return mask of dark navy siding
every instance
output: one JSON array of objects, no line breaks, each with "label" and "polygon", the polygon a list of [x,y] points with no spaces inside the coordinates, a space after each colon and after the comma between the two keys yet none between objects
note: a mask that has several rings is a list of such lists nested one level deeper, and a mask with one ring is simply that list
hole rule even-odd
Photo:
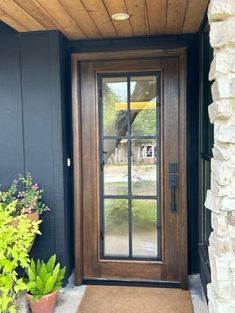
[{"label": "dark navy siding", "polygon": [[1,145],[0,156],[0,181],[2,188],[6,188],[13,179],[17,177],[18,173],[31,172],[34,178],[45,191],[45,201],[52,210],[42,215],[43,221],[41,225],[42,236],[38,236],[32,252],[33,257],[47,258],[55,252],[61,263],[67,266],[69,275],[72,268],[72,253],[73,247],[71,229],[71,220],[70,216],[72,211],[70,198],[71,178],[70,170],[66,165],[66,158],[70,156],[70,137],[68,140],[69,144],[64,144],[67,142],[66,137],[69,133],[66,128],[68,126],[65,121],[70,113],[70,101],[67,84],[68,71],[67,52],[67,42],[58,31],[30,33],[19,35],[3,25],[0,25],[0,130],[0,141]]}]

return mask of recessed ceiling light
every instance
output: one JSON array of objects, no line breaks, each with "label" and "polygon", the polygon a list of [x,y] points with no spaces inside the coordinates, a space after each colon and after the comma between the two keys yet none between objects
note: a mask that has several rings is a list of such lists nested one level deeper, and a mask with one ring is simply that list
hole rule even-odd
[{"label": "recessed ceiling light", "polygon": [[130,18],[129,14],[125,13],[117,13],[112,15],[112,19],[117,20],[126,20]]}]

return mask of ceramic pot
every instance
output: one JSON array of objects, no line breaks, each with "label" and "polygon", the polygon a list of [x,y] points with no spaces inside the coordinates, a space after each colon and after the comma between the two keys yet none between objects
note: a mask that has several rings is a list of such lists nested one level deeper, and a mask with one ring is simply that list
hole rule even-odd
[{"label": "ceramic pot", "polygon": [[58,295],[58,291],[56,291],[54,292],[44,296],[40,299],[34,302],[33,303],[32,297],[30,294],[26,293],[26,296],[29,302],[32,312],[33,313],[53,313],[55,309],[56,302]]}]

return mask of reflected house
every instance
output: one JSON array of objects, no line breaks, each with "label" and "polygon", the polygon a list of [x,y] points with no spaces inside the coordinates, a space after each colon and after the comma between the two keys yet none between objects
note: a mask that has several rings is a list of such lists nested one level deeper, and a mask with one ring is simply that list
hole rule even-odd
[{"label": "reflected house", "polygon": [[[113,103],[113,98],[107,94],[115,94],[119,99],[126,96],[127,89],[125,81],[123,78],[112,78],[112,80],[106,81],[106,86],[104,97],[104,102],[105,108],[103,113],[104,115],[104,121],[108,122],[103,133],[108,134],[112,134],[125,135],[131,131],[131,147],[128,148],[128,138],[122,138],[117,140],[116,145],[106,145],[105,150],[109,151],[108,155],[110,155],[107,161],[108,164],[123,164],[128,162],[128,149],[130,149],[131,159],[133,163],[156,164],[156,154],[157,152],[155,131],[158,123],[156,112],[159,105],[159,98],[156,94],[156,82],[155,77],[147,76],[145,77],[135,77],[135,81],[130,81],[131,97],[136,101],[131,101],[128,106],[127,102],[119,102]],[[153,135],[153,138],[138,138],[139,135]],[[130,115],[130,129],[128,129],[128,115]],[[113,114],[113,120],[109,116]],[[109,109],[111,108],[115,109],[112,111]],[[141,101],[137,101],[140,97]]]},{"label": "reflected house", "polygon": [[[147,142],[144,144],[139,143],[138,140],[133,140],[132,143],[132,150],[131,152],[132,156],[132,160],[136,163],[155,164],[156,160],[156,156],[157,150],[156,145],[153,145],[150,141],[149,143]],[[111,155],[107,162],[109,164],[127,163],[128,161],[128,143],[127,139],[121,139],[118,146],[116,147],[114,152]]]}]

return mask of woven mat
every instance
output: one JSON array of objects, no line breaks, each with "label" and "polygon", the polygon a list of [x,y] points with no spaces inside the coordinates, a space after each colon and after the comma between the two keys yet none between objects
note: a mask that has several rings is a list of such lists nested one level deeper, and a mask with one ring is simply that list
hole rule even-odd
[{"label": "woven mat", "polygon": [[111,286],[88,286],[78,311],[77,313],[193,313],[193,309],[189,292],[178,289],[135,287]]}]

